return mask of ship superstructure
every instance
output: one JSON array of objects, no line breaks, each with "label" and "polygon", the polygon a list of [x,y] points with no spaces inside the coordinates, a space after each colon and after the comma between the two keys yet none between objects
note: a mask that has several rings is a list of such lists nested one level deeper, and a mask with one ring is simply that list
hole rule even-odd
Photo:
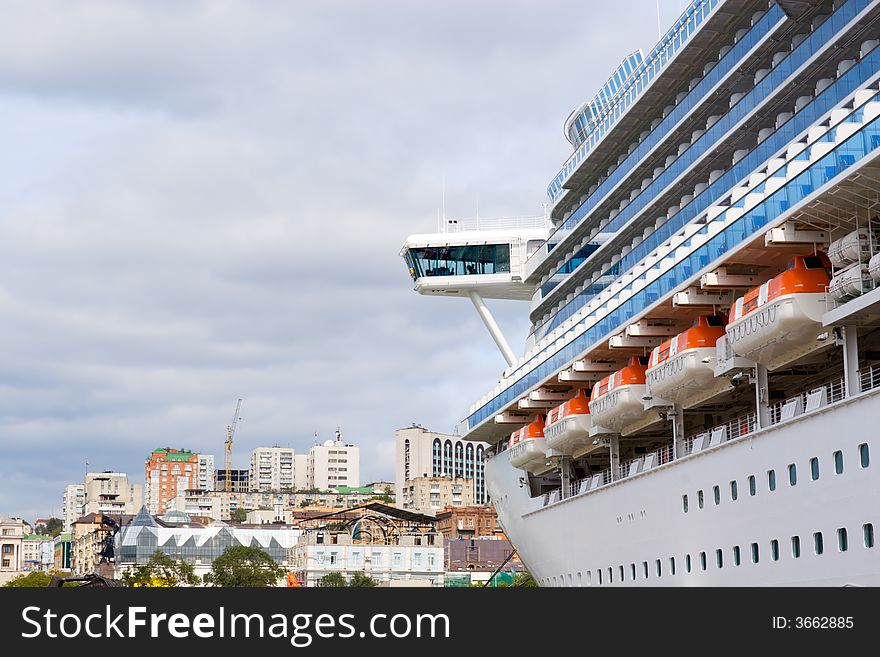
[{"label": "ship superstructure", "polygon": [[[530,571],[542,585],[880,584],[880,550],[875,545],[880,473],[870,457],[880,446],[873,424],[880,415],[880,20],[880,1],[695,0],[650,53],[630,53],[595,96],[571,113],[564,126],[574,151],[547,188],[551,203],[543,240],[525,239],[514,281],[496,284],[505,298],[530,298],[531,329],[523,357],[513,357],[496,327],[487,322],[508,363],[497,384],[471,407],[459,430],[463,435],[495,445],[486,466],[487,488],[502,523]],[[452,273],[413,266],[419,245],[435,238],[420,235],[403,249],[419,292]],[[459,278],[476,289],[485,274],[476,271]],[[467,244],[479,244],[481,231],[473,231]]]}]

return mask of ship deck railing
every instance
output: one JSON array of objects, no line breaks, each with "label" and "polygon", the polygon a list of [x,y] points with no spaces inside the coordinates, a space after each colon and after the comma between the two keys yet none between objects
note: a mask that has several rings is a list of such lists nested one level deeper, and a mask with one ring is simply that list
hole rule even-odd
[{"label": "ship deck railing", "polygon": [[[591,492],[607,485],[669,463],[750,435],[759,429],[756,413],[752,412],[736,417],[724,423],[685,438],[676,450],[675,441],[671,440],[661,448],[622,463],[616,469],[608,468],[571,482],[566,498]],[[844,379],[840,376],[769,407],[770,427],[780,424],[828,406],[844,401],[847,397]],[[860,393],[880,388],[880,365],[873,365],[859,370]],[[543,507],[562,500],[561,487],[543,494]]]}]

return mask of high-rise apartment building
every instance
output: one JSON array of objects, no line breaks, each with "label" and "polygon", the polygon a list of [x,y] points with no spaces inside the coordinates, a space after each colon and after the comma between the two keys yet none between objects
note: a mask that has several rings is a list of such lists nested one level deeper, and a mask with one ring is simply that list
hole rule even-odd
[{"label": "high-rise apartment building", "polygon": [[215,460],[213,454],[197,454],[197,462],[198,466],[196,482],[196,489],[206,491],[213,490],[215,483],[216,472],[215,467]]},{"label": "high-rise apartment building", "polygon": [[464,483],[473,490],[461,500],[468,499],[478,505],[487,503],[485,481],[485,451],[487,443],[464,440],[458,436],[432,432],[419,425],[413,426],[395,431],[396,451],[395,476],[395,492],[398,503],[404,507],[430,513],[432,509],[430,502],[427,508],[421,507],[418,500],[409,495],[410,489],[421,488],[412,482],[422,480],[430,488],[432,480],[436,484],[436,478],[449,478]]},{"label": "high-rise apartment building", "polygon": [[111,515],[128,514],[135,514],[143,504],[144,489],[142,484],[132,484],[127,474],[119,472],[106,471],[104,472],[91,472],[86,474],[83,487],[83,500],[82,511],[77,517],[91,513]]},{"label": "high-rise apartment building", "polygon": [[85,492],[84,484],[69,484],[65,486],[62,501],[62,510],[63,532],[69,532],[74,521],[83,515]]},{"label": "high-rise apartment building", "polygon": [[153,450],[145,465],[146,493],[146,505],[149,512],[154,515],[165,514],[167,502],[184,491],[198,489],[199,468],[198,455],[186,450],[179,450],[166,447]]},{"label": "high-rise apartment building", "polygon": [[295,454],[293,448],[283,448],[276,445],[272,447],[260,447],[253,450],[251,460],[249,485],[250,491],[261,492],[290,492],[295,486]]},{"label": "high-rise apartment building", "polygon": [[341,486],[359,487],[359,448],[353,444],[343,442],[339,431],[337,431],[335,440],[329,440],[320,445],[311,446],[308,457],[308,487],[322,489]]}]

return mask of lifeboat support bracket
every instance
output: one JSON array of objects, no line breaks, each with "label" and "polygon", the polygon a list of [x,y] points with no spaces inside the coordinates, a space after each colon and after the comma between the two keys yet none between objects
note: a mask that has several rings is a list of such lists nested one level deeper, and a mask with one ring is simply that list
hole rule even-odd
[{"label": "lifeboat support bracket", "polygon": [[767,367],[757,362],[755,368],[756,415],[757,421],[757,428],[762,429],[770,426],[769,395],[768,372]]},{"label": "lifeboat support bracket", "polygon": [[860,381],[858,371],[858,361],[857,328],[856,324],[848,324],[835,331],[836,343],[843,347],[844,380],[846,396],[851,397],[860,393]]}]

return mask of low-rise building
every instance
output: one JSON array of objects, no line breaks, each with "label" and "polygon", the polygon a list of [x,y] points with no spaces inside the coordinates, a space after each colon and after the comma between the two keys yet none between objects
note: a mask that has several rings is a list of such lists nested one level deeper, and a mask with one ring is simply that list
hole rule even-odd
[{"label": "low-rise building", "polygon": [[53,539],[53,570],[68,572],[72,570],[72,557],[71,534],[68,532],[63,532]]},{"label": "low-rise building", "polygon": [[402,489],[403,498],[398,500],[402,508],[422,513],[437,513],[448,507],[465,507],[474,505],[474,490],[472,480],[460,477],[418,477],[405,481]]},{"label": "low-rise building", "polygon": [[33,571],[48,571],[52,569],[54,565],[54,543],[52,538],[48,536],[36,534],[26,534],[22,536],[21,548],[22,546],[22,562],[21,569],[28,572]]},{"label": "low-rise building", "polygon": [[437,522],[437,529],[447,538],[479,538],[483,537],[500,538],[506,538],[498,522],[497,514],[492,506],[469,506],[455,507],[451,506],[436,514]]},{"label": "low-rise building", "polygon": [[183,560],[193,565],[196,575],[200,577],[210,571],[213,561],[228,548],[235,545],[258,547],[270,555],[279,565],[288,570],[292,569],[291,552],[302,533],[299,528],[283,525],[265,526],[228,525],[221,521],[213,521],[206,525],[188,518],[178,512],[171,512],[158,521],[144,509],[128,524],[122,527],[115,537],[114,542],[116,577],[120,577],[128,569],[146,563],[152,554],[158,550],[176,560]]},{"label": "low-rise building", "polygon": [[115,526],[120,528],[132,519],[133,515],[114,515],[95,513],[89,513],[74,522],[71,534],[71,572],[76,575],[81,575],[95,573],[102,560],[101,554],[105,547],[108,536],[112,535]]},{"label": "low-rise building", "polygon": [[293,550],[293,561],[299,582],[306,586],[318,586],[322,578],[331,573],[339,573],[348,580],[356,573],[363,573],[384,586],[412,585],[443,586],[444,575],[442,535],[434,529],[434,519],[429,516],[404,511],[377,502],[365,506],[317,516],[308,521],[300,521],[306,531]]},{"label": "low-rise building", "polygon": [[513,546],[508,540],[491,538],[478,538],[474,539],[444,539],[444,550],[445,568],[447,572],[479,571],[492,572],[500,567],[504,570],[521,572],[523,568],[521,561],[515,556]]},{"label": "low-rise building", "polygon": [[0,517],[0,584],[16,576],[23,571],[23,563],[22,540],[29,526],[19,517]]}]

